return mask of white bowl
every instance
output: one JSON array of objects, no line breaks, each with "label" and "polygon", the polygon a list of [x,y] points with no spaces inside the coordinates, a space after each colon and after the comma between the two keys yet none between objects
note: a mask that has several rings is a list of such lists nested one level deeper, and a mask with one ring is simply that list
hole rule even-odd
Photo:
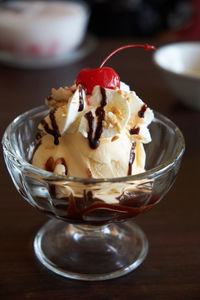
[{"label": "white bowl", "polygon": [[83,2],[61,1],[53,1],[49,2],[41,1],[14,1],[10,2],[6,2],[0,5],[0,48],[5,51],[24,56],[45,57],[62,55],[72,51],[82,42],[87,28],[89,13],[88,7]]},{"label": "white bowl", "polygon": [[157,49],[153,56],[155,64],[158,66],[163,73],[166,81],[176,97],[180,100],[184,102],[188,106],[200,110],[200,42],[180,42],[178,43],[168,44]]}]

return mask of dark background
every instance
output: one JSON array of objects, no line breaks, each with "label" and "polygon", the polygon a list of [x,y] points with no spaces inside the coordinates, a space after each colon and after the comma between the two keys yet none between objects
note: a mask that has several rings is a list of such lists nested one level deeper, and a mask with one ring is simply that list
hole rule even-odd
[{"label": "dark background", "polygon": [[194,2],[187,0],[114,0],[116,1],[108,0],[96,1],[98,0],[86,0],[92,10],[89,28],[98,35],[103,36],[134,36],[150,36],[167,29],[177,29],[186,24],[194,15]]}]

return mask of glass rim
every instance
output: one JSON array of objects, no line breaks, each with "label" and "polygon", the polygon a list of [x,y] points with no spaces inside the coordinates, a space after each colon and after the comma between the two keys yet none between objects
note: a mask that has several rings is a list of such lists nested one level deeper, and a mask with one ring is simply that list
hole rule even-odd
[{"label": "glass rim", "polygon": [[18,116],[8,125],[3,134],[2,143],[4,151],[9,154],[9,159],[12,159],[12,162],[19,167],[19,165],[22,165],[24,170],[30,172],[34,174],[50,181],[61,181],[80,182],[86,184],[90,184],[108,182],[121,182],[136,181],[146,179],[151,179],[157,177],[164,172],[172,168],[174,164],[181,158],[185,150],[185,142],[184,137],[181,131],[175,123],[160,113],[154,110],[154,118],[152,122],[155,122],[156,119],[166,124],[175,131],[177,135],[179,140],[179,144],[177,149],[174,155],[170,159],[163,163],[155,167],[138,174],[134,175],[120,177],[104,178],[90,178],[76,177],[64,175],[58,175],[52,172],[47,171],[34,166],[29,162],[18,155],[13,151],[12,146],[9,140],[10,135],[13,129],[19,122],[27,117],[27,115],[38,113],[44,110],[48,110],[48,105],[43,105],[31,109],[23,113]]}]

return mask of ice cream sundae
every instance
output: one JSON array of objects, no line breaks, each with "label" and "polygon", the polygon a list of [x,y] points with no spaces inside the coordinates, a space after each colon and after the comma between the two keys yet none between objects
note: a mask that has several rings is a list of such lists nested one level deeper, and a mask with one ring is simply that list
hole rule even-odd
[{"label": "ice cream sundae", "polygon": [[71,278],[85,280],[102,280],[115,278],[128,273],[140,265],[148,253],[148,242],[145,235],[141,229],[129,219],[149,210],[157,204],[171,187],[178,172],[182,156],[185,148],[182,134],[176,125],[161,114],[154,112],[124,83],[120,79],[118,75],[112,68],[104,66],[108,59],[118,51],[128,48],[139,47],[146,49],[155,49],[148,45],[128,45],[120,48],[111,53],[97,69],[85,69],[81,70],[72,86],[54,89],[46,100],[48,106],[37,107],[17,117],[8,127],[4,135],[3,142],[5,160],[14,183],[21,195],[31,204],[52,217],[39,231],[34,240],[34,248],[37,257],[45,267],[59,275]]},{"label": "ice cream sundae", "polygon": [[[49,113],[39,122],[35,145],[31,157],[31,163],[35,166],[59,176],[63,176],[63,181],[50,181],[49,192],[54,199],[53,204],[55,214],[62,215],[64,219],[80,222],[85,221],[93,223],[100,217],[97,223],[115,219],[117,220],[133,216],[151,207],[153,202],[159,199],[151,199],[152,181],[148,180],[130,181],[128,185],[120,182],[114,182],[110,185],[108,178],[117,178],[129,176],[144,172],[146,156],[143,144],[151,142],[151,137],[148,127],[154,117],[153,111],[137,96],[135,92],[130,90],[129,86],[121,81],[118,75],[111,67],[102,67],[108,59],[118,51],[131,47],[141,47],[147,49],[155,49],[151,45],[128,45],[120,48],[111,53],[103,62],[99,68],[93,69],[88,68],[81,70],[72,86],[52,90],[51,94],[47,97],[46,102],[50,108]],[[100,183],[90,184],[83,181],[87,179],[103,179],[103,190]],[[79,180],[78,185],[72,180]],[[148,206],[145,200],[148,199]]]},{"label": "ice cream sundae", "polygon": [[112,68],[100,66],[100,69],[84,69],[78,75],[74,85],[67,87],[56,89],[53,88],[51,95],[47,97],[46,101],[50,108],[50,112],[39,124],[39,137],[32,158],[32,164],[42,169],[62,175],[89,178],[102,178],[119,177],[141,173],[145,170],[145,153],[143,144],[151,142],[151,138],[148,127],[154,116],[152,111],[125,83],[121,82],[118,75]]}]

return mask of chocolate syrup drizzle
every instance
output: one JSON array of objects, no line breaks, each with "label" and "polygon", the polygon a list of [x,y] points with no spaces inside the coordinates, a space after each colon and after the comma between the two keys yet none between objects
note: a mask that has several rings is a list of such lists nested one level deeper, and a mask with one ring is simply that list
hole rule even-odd
[{"label": "chocolate syrup drizzle", "polygon": [[107,103],[106,100],[106,93],[104,88],[102,87],[100,87],[102,98],[100,105],[96,110],[95,113],[97,117],[97,124],[95,132],[93,138],[94,126],[94,116],[93,116],[91,111],[85,114],[85,118],[87,119],[89,128],[88,135],[89,144],[92,149],[96,149],[99,145],[99,140],[101,136],[103,128],[102,123],[105,118],[105,114],[104,107]]},{"label": "chocolate syrup drizzle", "polygon": [[135,127],[129,130],[130,135],[139,134],[140,128],[141,127]]},{"label": "chocolate syrup drizzle", "polygon": [[49,157],[47,161],[46,162],[45,166],[45,170],[50,172],[54,172],[55,168],[58,164],[60,164],[64,165],[65,169],[65,175],[69,174],[68,173],[68,170],[67,165],[65,159],[61,157],[62,158],[58,158],[55,162],[53,157]]},{"label": "chocolate syrup drizzle", "polygon": [[51,109],[49,116],[51,121],[52,127],[53,129],[50,128],[48,124],[44,119],[40,121],[42,122],[41,123],[47,133],[53,135],[54,137],[54,144],[57,145],[59,144],[59,137],[61,136],[59,130],[57,123],[56,124],[55,113],[57,108],[56,108],[52,110]]},{"label": "chocolate syrup drizzle", "polygon": [[81,86],[79,86],[79,107],[78,112],[83,111],[84,107],[83,91],[83,87]]},{"label": "chocolate syrup drizzle", "polygon": [[138,111],[138,115],[140,118],[144,118],[144,114],[147,109],[147,105],[145,103],[141,108],[139,112]]},{"label": "chocolate syrup drizzle", "polygon": [[132,167],[135,157],[135,152],[134,152],[136,144],[137,143],[133,142],[132,145],[130,152],[130,156],[129,160],[128,171],[127,175],[130,176],[128,175],[132,175]]},{"label": "chocolate syrup drizzle", "polygon": [[[66,210],[66,215],[62,215],[64,220],[72,221],[72,223],[79,223],[77,224],[86,223],[96,225],[104,224],[109,223],[115,221],[122,221],[128,218],[136,216],[141,213],[145,212],[152,208],[159,200],[160,196],[158,195],[152,195],[148,202],[146,195],[141,191],[136,199],[133,195],[133,198],[130,193],[130,195],[125,195],[123,194],[116,198],[119,200],[119,204],[109,204],[98,198],[94,197],[92,191],[88,191],[84,190],[83,197],[75,197],[72,195],[62,199],[66,199],[69,203],[68,207],[58,204],[54,204],[55,209],[61,209],[65,212]],[[90,215],[90,219],[85,219]],[[102,216],[99,220],[98,216]]]}]

